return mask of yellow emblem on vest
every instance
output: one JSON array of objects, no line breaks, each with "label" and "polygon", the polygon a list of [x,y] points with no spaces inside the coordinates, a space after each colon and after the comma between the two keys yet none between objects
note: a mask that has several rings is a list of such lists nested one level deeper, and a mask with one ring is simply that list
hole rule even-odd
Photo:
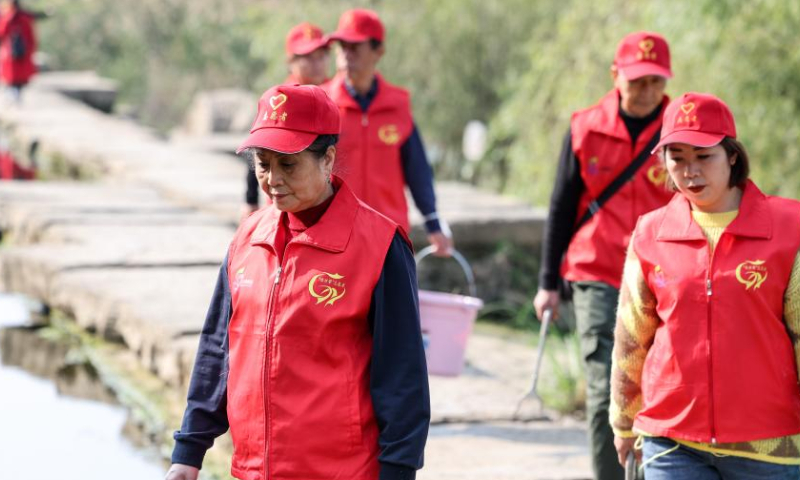
[{"label": "yellow emblem on vest", "polygon": [[666,182],[668,173],[664,167],[660,164],[657,164],[650,167],[647,171],[647,176],[648,180],[656,186],[663,186]]},{"label": "yellow emblem on vest", "polygon": [[388,145],[394,145],[398,143],[400,139],[400,135],[397,126],[393,124],[388,124],[380,127],[378,131],[378,136],[381,141]]},{"label": "yellow emblem on vest", "polygon": [[[344,296],[346,292],[345,283],[340,281],[344,276],[337,274],[332,274],[324,272],[314,276],[310,281],[308,287],[310,295],[317,300],[316,305],[325,302],[324,306],[332,305],[338,300]],[[317,288],[318,284],[320,288]]]},{"label": "yellow emblem on vest", "polygon": [[746,286],[746,290],[755,290],[759,288],[767,278],[768,274],[767,268],[764,264],[765,260],[743,261],[736,269],[736,277],[739,282]]}]

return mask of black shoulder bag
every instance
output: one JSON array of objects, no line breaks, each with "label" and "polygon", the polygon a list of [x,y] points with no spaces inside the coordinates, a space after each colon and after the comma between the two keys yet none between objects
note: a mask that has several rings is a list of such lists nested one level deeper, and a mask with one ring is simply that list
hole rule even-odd
[{"label": "black shoulder bag", "polygon": [[[573,231],[573,235],[593,217],[602,207],[624,184],[630,180],[633,176],[649,158],[652,150],[656,147],[660,139],[660,128],[654,135],[644,148],[630,164],[593,200],[589,204],[588,208],[576,223]],[[562,299],[569,300],[572,298],[572,289],[569,282],[563,279],[559,288]]]}]

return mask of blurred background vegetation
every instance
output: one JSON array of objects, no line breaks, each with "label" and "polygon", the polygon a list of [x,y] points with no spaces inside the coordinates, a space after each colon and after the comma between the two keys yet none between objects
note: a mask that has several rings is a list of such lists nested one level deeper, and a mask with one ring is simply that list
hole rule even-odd
[{"label": "blurred background vegetation", "polygon": [[[124,110],[164,133],[181,123],[185,110],[197,91],[238,86],[258,94],[285,77],[284,37],[291,25],[308,20],[332,32],[342,11],[356,6],[377,9],[387,27],[387,52],[380,67],[389,80],[411,90],[415,114],[440,179],[460,180],[525,199],[535,205],[547,205],[555,172],[558,151],[572,111],[594,104],[611,86],[609,70],[618,39],[635,30],[656,30],[671,43],[674,74],[667,91],[674,96],[689,90],[712,92],[726,100],[736,115],[740,137],[750,152],[754,179],[768,192],[798,198],[800,192],[800,79],[800,2],[780,0],[513,0],[418,0],[412,3],[383,0],[27,0],[27,8],[46,10],[53,16],[39,25],[41,45],[56,69],[93,69],[118,81]],[[509,278],[508,291],[535,292],[536,258],[499,244],[498,261],[513,263],[527,273],[520,279]],[[483,120],[489,127],[489,147],[483,158],[471,164],[461,154],[462,131],[469,120]],[[511,305],[488,306],[489,316],[507,318],[508,323],[522,328],[534,322],[526,294]]]},{"label": "blurred background vegetation", "polygon": [[[165,132],[180,122],[191,99],[198,90],[237,86],[258,93],[285,77],[283,38],[290,27],[306,19],[332,31],[342,10],[358,6],[377,9],[387,25],[387,53],[380,67],[389,79],[412,91],[416,118],[436,165],[438,177],[464,180],[544,205],[549,198],[558,150],[572,111],[593,104],[611,85],[608,71],[618,39],[633,30],[648,29],[664,34],[672,46],[675,79],[667,87],[674,96],[688,90],[713,92],[727,101],[735,113],[741,137],[752,154],[754,179],[769,192],[796,197],[800,191],[800,175],[793,175],[800,162],[800,3],[781,0],[597,0],[589,3],[572,0],[418,0],[412,4],[394,1],[310,0],[30,0],[24,3],[30,8],[48,10],[53,18],[40,24],[41,44],[56,68],[93,69],[120,82],[122,99],[141,121]],[[477,165],[470,165],[461,156],[461,137],[465,124],[474,118],[489,124],[490,148]]]}]

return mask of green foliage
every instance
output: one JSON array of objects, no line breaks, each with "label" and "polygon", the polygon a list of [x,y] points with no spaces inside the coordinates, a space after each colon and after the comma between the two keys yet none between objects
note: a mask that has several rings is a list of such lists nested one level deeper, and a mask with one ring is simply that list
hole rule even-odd
[{"label": "green foliage", "polygon": [[[795,31],[800,22],[800,3],[781,0],[597,0],[589,3],[572,0],[420,0],[412,4],[382,0],[259,0],[30,0],[28,7],[50,11],[52,17],[40,24],[41,44],[59,68],[94,68],[120,82],[123,101],[136,105],[143,121],[164,131],[179,122],[189,101],[198,90],[222,87],[243,87],[258,93],[286,77],[284,37],[291,25],[308,20],[331,32],[343,10],[359,6],[377,9],[387,27],[387,51],[380,68],[390,80],[411,90],[416,118],[441,177],[465,179],[546,205],[563,136],[572,111],[592,105],[612,86],[608,70],[618,40],[628,32],[645,29],[659,31],[671,42],[675,75],[667,90],[675,95],[691,90],[715,93],[728,102],[736,116],[741,138],[751,153],[753,177],[766,191],[794,197],[800,192],[800,176],[792,174],[800,162],[798,141],[800,134],[800,40]],[[462,128],[471,118],[489,122],[491,147],[476,169],[465,168],[460,149]]]},{"label": "green foliage", "polygon": [[753,177],[767,192],[796,197],[800,191],[800,177],[792,174],[800,161],[798,146],[800,107],[800,41],[795,28],[800,24],[800,3],[777,0],[725,0],[631,2],[619,0],[599,0],[590,4],[563,2],[554,22],[535,25],[527,45],[529,63],[519,78],[512,78],[502,99],[502,106],[490,124],[494,148],[485,158],[481,171],[498,171],[501,178],[488,177],[486,184],[495,185],[538,204],[547,204],[558,155],[571,112],[595,103],[612,85],[608,71],[617,42],[626,33],[637,30],[655,30],[670,41],[675,77],[668,85],[668,92],[677,95],[687,91],[709,92],[718,95],[730,105],[736,117],[739,136],[751,155]]}]

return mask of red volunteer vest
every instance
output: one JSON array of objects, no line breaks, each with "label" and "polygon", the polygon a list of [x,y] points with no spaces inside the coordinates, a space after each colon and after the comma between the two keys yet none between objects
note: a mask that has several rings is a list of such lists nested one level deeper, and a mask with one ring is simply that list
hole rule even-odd
[{"label": "red volunteer vest", "polygon": [[233,309],[229,329],[228,415],[234,448],[231,474],[241,480],[327,479],[378,480],[378,430],[369,391],[369,368],[373,343],[367,319],[372,296],[397,225],[359,201],[338,178],[338,193],[320,221],[288,243],[281,266],[272,247],[282,213],[269,206],[250,216],[239,229],[230,248],[228,269]]},{"label": "red volunteer vest", "polygon": [[[37,44],[33,26],[34,20],[31,15],[23,11],[12,9],[0,19],[0,57],[0,77],[5,84],[11,85],[26,84],[37,70],[33,60],[33,55],[37,48]],[[15,59],[13,55],[13,38],[18,36],[21,40],[25,50],[23,56]]]},{"label": "red volunteer vest", "polygon": [[412,132],[413,123],[408,92],[385,81],[381,75],[377,74],[378,89],[375,97],[365,113],[345,89],[345,76],[340,74],[322,86],[339,107],[342,122],[340,139],[337,145],[336,170],[352,189],[356,196],[409,231],[408,212],[404,189],[405,185],[400,150]]},{"label": "red volunteer vest", "polygon": [[[656,154],[651,156],[632,179],[619,189],[599,211],[573,235],[562,266],[561,276],[572,281],[602,281],[619,289],[623,269],[625,252],[638,217],[667,203],[673,194],[665,189],[667,174]],[[590,204],[638,155],[661,126],[661,118],[651,123],[638,137],[636,145],[632,145],[629,134],[619,113],[619,92],[613,89],[597,105],[573,114],[571,125],[572,147],[579,162],[585,189],[579,201],[577,219],[582,216]],[[669,100],[665,97],[662,103],[662,112]]]},{"label": "red volunteer vest", "polygon": [[724,231],[712,257],[703,230],[692,220],[688,201],[679,194],[665,207],[642,217],[635,231],[633,245],[649,287],[655,294],[660,322],[644,364],[642,384],[643,408],[635,417],[634,427],[650,434],[708,443],[742,442],[800,433],[800,391],[793,347],[783,320],[784,296],[794,261],[800,247],[800,202],[765,195],[749,181],[745,188],[738,217]]}]

